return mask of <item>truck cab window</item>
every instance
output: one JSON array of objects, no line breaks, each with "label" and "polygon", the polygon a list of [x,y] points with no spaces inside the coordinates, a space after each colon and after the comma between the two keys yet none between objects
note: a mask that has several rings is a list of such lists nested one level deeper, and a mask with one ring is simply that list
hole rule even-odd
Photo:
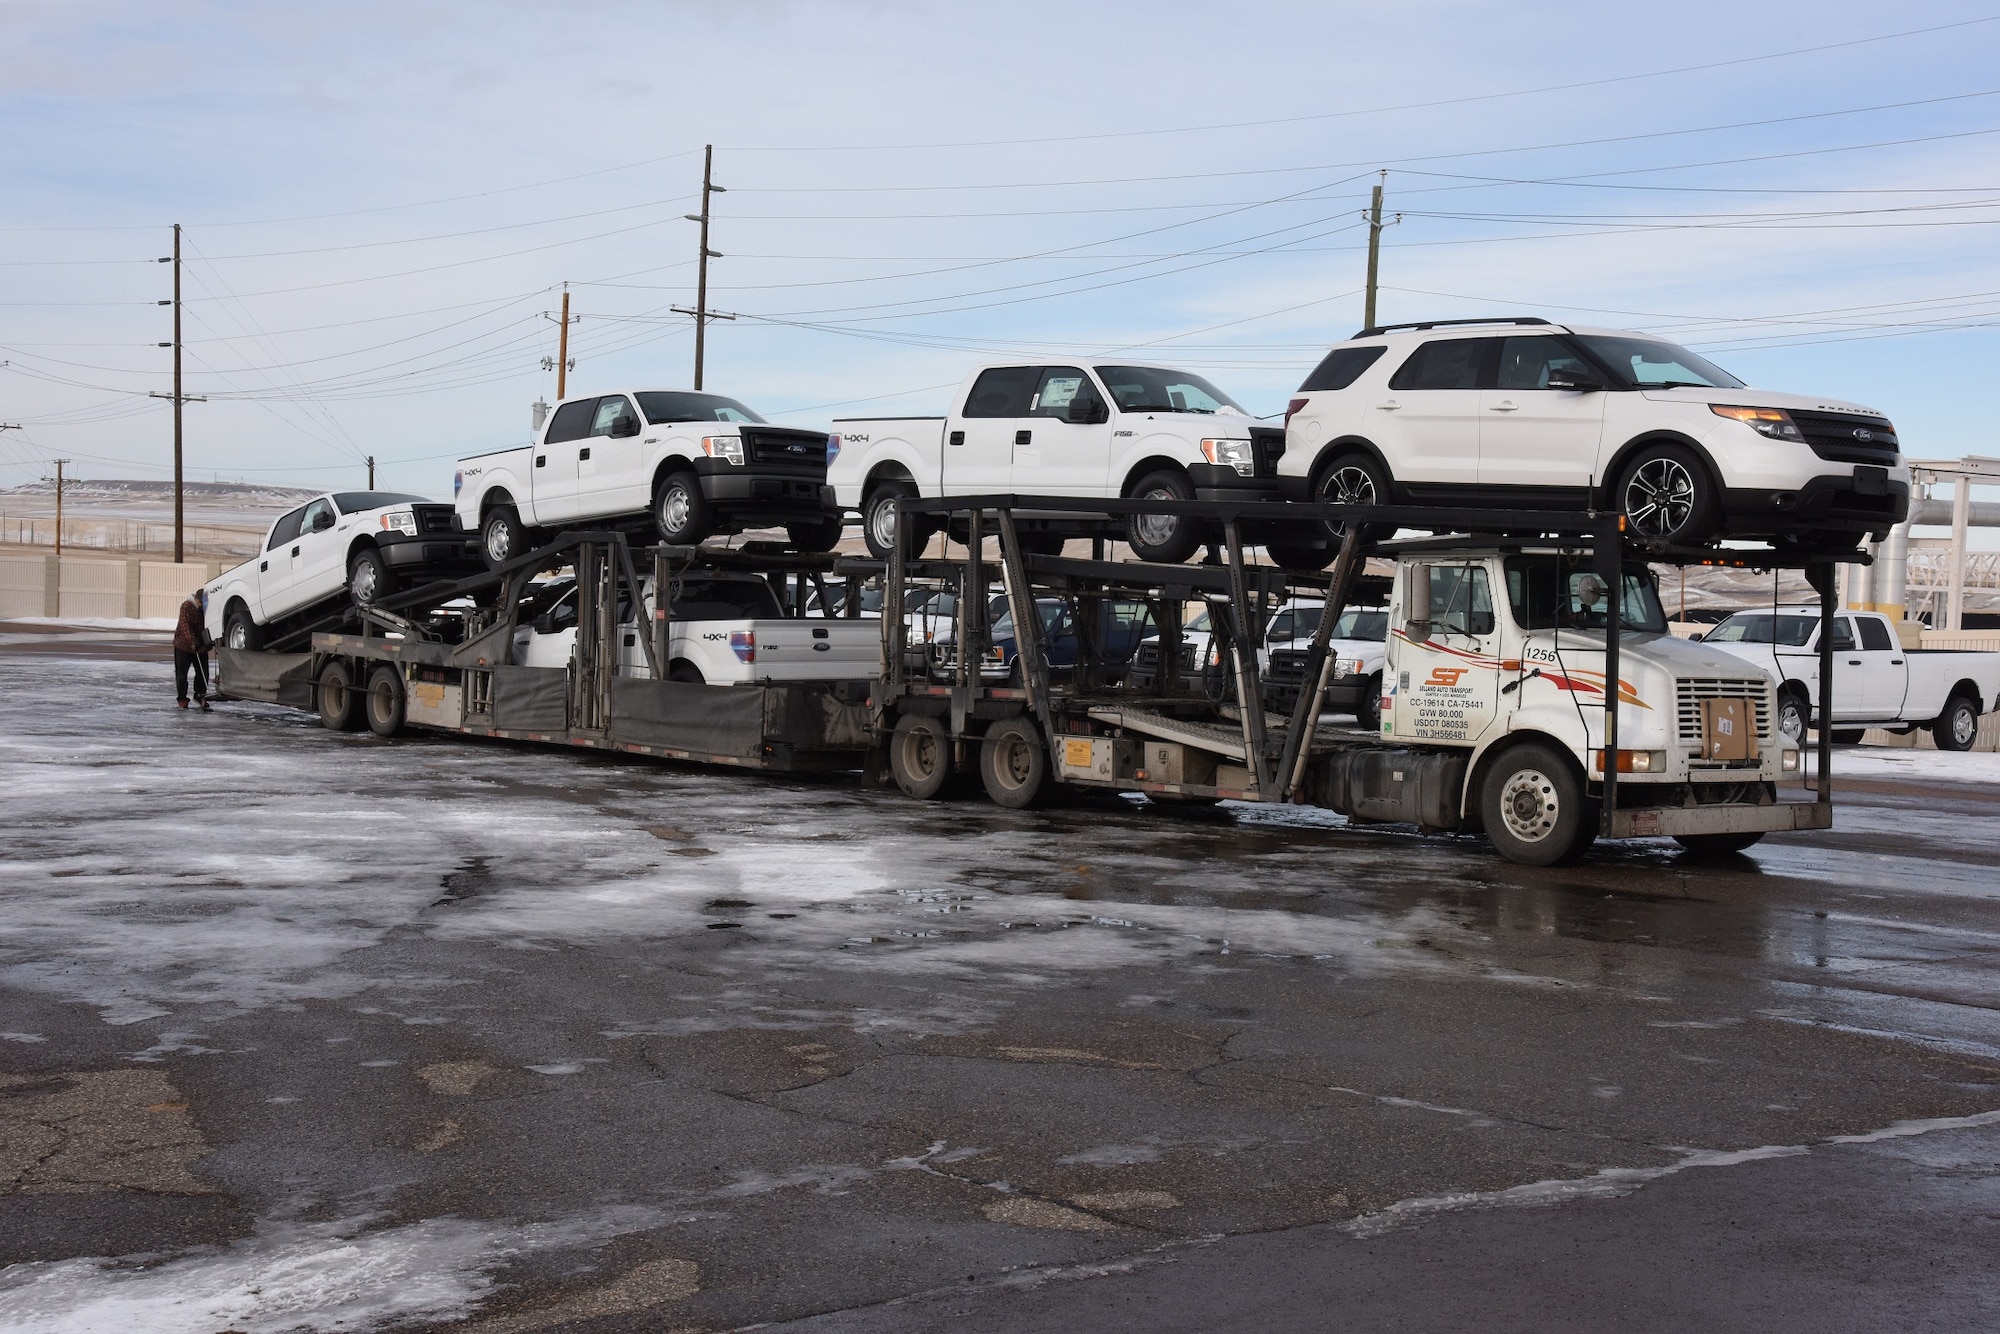
[{"label": "truck cab window", "polygon": [[321,498],[309,503],[302,512],[301,531],[308,534],[332,526],[335,520],[334,508],[330,500]]},{"label": "truck cab window", "polygon": [[306,510],[302,507],[283,516],[274,526],[267,544],[267,550],[275,550],[281,546],[296,539],[300,534],[302,520]]},{"label": "truck cab window", "polygon": [[1430,567],[1432,629],[1437,633],[1476,636],[1490,634],[1496,627],[1488,579],[1484,566],[1458,565],[1435,565]]},{"label": "truck cab window", "polygon": [[590,433],[593,415],[596,409],[598,399],[583,399],[564,404],[553,414],[544,437],[544,444],[561,443],[583,439]]},{"label": "truck cab window", "polygon": [[1871,651],[1889,651],[1897,647],[1885,623],[1872,617],[1859,617],[1856,621],[1860,634],[1863,649]]},{"label": "truck cab window", "polygon": [[628,400],[621,395],[609,395],[598,400],[590,429],[590,436],[608,436],[619,422],[627,418],[637,420]]},{"label": "truck cab window", "polygon": [[1049,367],[1044,370],[1028,415],[1050,417],[1062,420],[1092,420],[1096,417],[1095,409],[1102,401],[1095,386],[1083,371],[1074,367]]},{"label": "truck cab window", "polygon": [[[1609,612],[1603,601],[1586,608],[1579,594],[1579,585],[1592,566],[1586,558],[1549,555],[1508,557],[1504,568],[1508,594],[1514,620],[1522,629],[1604,628]],[[1645,569],[1628,567],[1622,574],[1621,618],[1625,629],[1654,633],[1666,632],[1666,617],[1650,575]]]},{"label": "truck cab window", "polygon": [[982,373],[968,396],[963,413],[966,418],[1017,418],[1029,415],[1030,405],[1041,378],[1041,369],[1037,367],[1004,367],[991,369]]},{"label": "truck cab window", "polygon": [[1141,366],[1100,366],[1095,368],[1120,410],[1128,412],[1151,411],[1189,412],[1210,415],[1225,411],[1248,416],[1239,404],[1203,377],[1189,373]]},{"label": "truck cab window", "polygon": [[1831,648],[1833,652],[1851,652],[1857,650],[1851,622],[1848,617],[1840,617],[1834,621],[1831,632]]}]

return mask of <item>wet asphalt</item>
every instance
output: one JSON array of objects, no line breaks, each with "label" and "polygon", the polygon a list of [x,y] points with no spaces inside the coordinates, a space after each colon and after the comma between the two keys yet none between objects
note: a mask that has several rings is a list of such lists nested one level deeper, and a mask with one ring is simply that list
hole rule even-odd
[{"label": "wet asphalt", "polygon": [[1625,844],[1555,872],[1509,867],[1474,839],[1428,838],[1299,809],[1174,813],[1120,800],[1009,814],[977,800],[923,805],[843,779],[770,778],[416,734],[393,742],[323,731],[312,716],[254,704],[180,715],[162,664],[0,649],[0,1324],[0,1328],[627,1330],[1495,1329],[1959,1330],[2000,1326],[2000,784],[1878,778],[1845,783],[1835,831],[1776,838],[1724,863],[1692,863],[1667,844]]}]

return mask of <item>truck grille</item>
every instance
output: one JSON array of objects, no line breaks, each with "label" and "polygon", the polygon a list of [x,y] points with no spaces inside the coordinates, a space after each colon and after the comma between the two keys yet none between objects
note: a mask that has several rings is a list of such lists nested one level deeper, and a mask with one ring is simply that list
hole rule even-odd
[{"label": "truck grille", "polygon": [[455,531],[453,507],[444,505],[414,505],[413,509],[416,519],[418,531],[422,533],[450,533]]},{"label": "truck grille", "polygon": [[1278,463],[1285,452],[1285,434],[1282,429],[1262,427],[1251,427],[1250,432],[1253,448],[1255,476],[1262,478],[1277,476]]},{"label": "truck grille", "polygon": [[1304,679],[1307,651],[1292,649],[1272,650],[1269,657],[1266,678],[1274,682],[1302,683]]},{"label": "truck grille", "polygon": [[1677,730],[1680,741],[1702,744],[1701,701],[1710,698],[1747,700],[1754,718],[1756,734],[1760,741],[1769,739],[1772,734],[1773,688],[1768,678],[1751,679],[1697,679],[1683,680],[1677,683]]},{"label": "truck grille", "polygon": [[[1162,647],[1156,642],[1142,642],[1136,650],[1133,661],[1135,667],[1143,671],[1158,669]],[[1195,664],[1195,650],[1193,645],[1184,642],[1180,647],[1180,659],[1183,670],[1191,670]]]},{"label": "truck grille", "polygon": [[774,428],[744,427],[742,433],[748,451],[748,462],[769,467],[810,473],[823,479],[827,464],[827,436],[821,433]]},{"label": "truck grille", "polygon": [[1882,417],[1860,414],[1793,410],[1789,414],[1817,456],[1829,461],[1894,467],[1899,457],[1899,443],[1890,422]]}]

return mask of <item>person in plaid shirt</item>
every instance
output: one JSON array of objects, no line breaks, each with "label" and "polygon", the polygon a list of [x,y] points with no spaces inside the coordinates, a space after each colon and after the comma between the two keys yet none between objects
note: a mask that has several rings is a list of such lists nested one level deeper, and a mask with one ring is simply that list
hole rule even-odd
[{"label": "person in plaid shirt", "polygon": [[189,674],[193,674],[193,698],[202,711],[212,711],[207,697],[208,689],[207,655],[213,643],[205,623],[206,589],[197,589],[181,605],[173,642],[178,707],[184,709],[189,706]]}]

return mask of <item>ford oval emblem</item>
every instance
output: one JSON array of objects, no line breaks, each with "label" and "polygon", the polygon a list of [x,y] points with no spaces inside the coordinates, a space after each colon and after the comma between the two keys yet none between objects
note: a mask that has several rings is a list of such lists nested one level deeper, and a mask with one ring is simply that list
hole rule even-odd
[{"label": "ford oval emblem", "polygon": [[1860,441],[1872,441],[1874,437],[1873,433],[1866,429],[1856,429],[1853,433],[1854,438]]}]

